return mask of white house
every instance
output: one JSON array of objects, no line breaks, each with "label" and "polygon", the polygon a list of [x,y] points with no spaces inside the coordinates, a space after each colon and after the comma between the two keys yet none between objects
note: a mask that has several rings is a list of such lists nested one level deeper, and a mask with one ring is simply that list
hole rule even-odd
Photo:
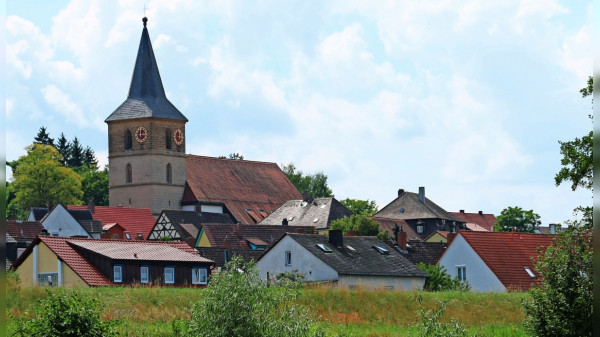
[{"label": "white house", "polygon": [[76,236],[87,237],[91,238],[92,236],[74,217],[62,204],[58,204],[43,217],[40,221],[42,225],[48,232],[52,236],[69,237]]},{"label": "white house", "polygon": [[532,259],[538,255],[538,248],[544,248],[551,244],[554,236],[550,235],[501,232],[487,232],[459,231],[448,246],[446,250],[439,259],[438,264],[444,267],[452,277],[468,281],[472,291],[485,292],[527,291],[533,283],[538,282],[538,275],[534,268],[534,263]]},{"label": "white house", "polygon": [[397,251],[375,237],[342,237],[341,231],[331,230],[329,236],[307,234],[287,233],[258,260],[257,265],[262,279],[273,278],[280,273],[296,271],[304,276],[304,280],[310,282],[329,282],[341,288],[353,289],[357,287],[363,287],[367,289],[410,290],[423,287],[428,275],[405,258]]}]

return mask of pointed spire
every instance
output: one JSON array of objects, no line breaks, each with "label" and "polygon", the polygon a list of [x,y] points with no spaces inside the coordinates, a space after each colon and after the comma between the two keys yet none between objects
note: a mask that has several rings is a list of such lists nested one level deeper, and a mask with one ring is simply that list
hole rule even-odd
[{"label": "pointed spire", "polygon": [[146,26],[148,20],[145,16],[142,20],[144,25],[141,37],[127,100],[105,120],[106,122],[117,120],[154,117],[187,121],[187,119],[166,97],[148,31]]}]

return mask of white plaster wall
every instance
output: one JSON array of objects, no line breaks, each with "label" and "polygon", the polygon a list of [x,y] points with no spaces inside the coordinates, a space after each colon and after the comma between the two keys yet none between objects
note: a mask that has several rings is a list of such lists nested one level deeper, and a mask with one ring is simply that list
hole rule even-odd
[{"label": "white plaster wall", "polygon": [[212,205],[201,205],[201,210],[202,212],[215,213],[223,213],[223,208],[222,206]]},{"label": "white plaster wall", "polygon": [[453,279],[457,276],[457,266],[466,266],[466,278],[471,287],[471,291],[482,292],[504,292],[507,290],[496,276],[479,256],[467,242],[462,235],[458,234],[446,250],[437,264],[444,266]]},{"label": "white plaster wall", "polygon": [[91,237],[85,230],[68,212],[61,204],[55,207],[42,223],[43,227],[48,231],[50,235],[54,235],[56,233],[61,237],[68,237],[77,235],[82,236]]},{"label": "white plaster wall", "polygon": [[340,288],[345,288],[350,289],[355,287],[359,287],[370,290],[374,290],[378,289],[398,291],[407,291],[417,289],[423,289],[426,278],[408,277],[371,276],[355,275],[340,275],[338,284]]},{"label": "white plaster wall", "polygon": [[[309,282],[322,281],[338,281],[338,273],[307,250],[290,237],[286,236],[261,257],[257,264],[261,278],[266,279],[268,271],[271,277],[281,272],[290,272],[295,270],[304,275],[304,280]],[[292,255],[292,266],[285,266],[285,251],[290,251]]]}]

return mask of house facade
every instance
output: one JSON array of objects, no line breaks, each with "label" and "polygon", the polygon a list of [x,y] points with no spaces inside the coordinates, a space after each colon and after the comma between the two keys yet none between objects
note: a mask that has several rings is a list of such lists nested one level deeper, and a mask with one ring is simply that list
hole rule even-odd
[{"label": "house facade", "polygon": [[[93,238],[92,234],[88,232],[80,222],[62,205],[58,204],[45,215],[40,221],[42,225],[48,232],[51,236],[70,237],[75,237],[73,236]],[[79,216],[80,220],[91,220],[91,214],[88,214],[89,218],[81,214],[75,214]],[[98,239],[100,236],[100,230],[95,235]]]}]

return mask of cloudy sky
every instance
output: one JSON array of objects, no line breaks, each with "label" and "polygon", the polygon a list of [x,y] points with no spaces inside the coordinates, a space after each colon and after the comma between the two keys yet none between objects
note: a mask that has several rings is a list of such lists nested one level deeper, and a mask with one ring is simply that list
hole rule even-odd
[{"label": "cloudy sky", "polygon": [[92,147],[102,163],[107,163],[107,127],[103,120],[126,99],[141,33],[144,11],[167,96],[187,118],[187,152],[214,157],[239,151],[246,159],[284,164],[291,162],[306,173],[324,172],[336,198],[374,199],[381,208],[394,199],[399,188],[415,192],[424,185],[428,197],[448,211],[498,213],[508,205],[531,209],[541,215],[543,225],[571,219],[574,206],[590,203],[591,193],[554,185],[554,177],[560,168],[559,141],[582,136],[590,131],[591,98],[582,99],[579,92],[592,72],[592,1],[540,0],[350,1],[194,1],[190,0],[52,1],[36,2],[9,0],[7,4],[6,31],[6,160],[17,159],[43,125],[55,139],[62,133]]}]

